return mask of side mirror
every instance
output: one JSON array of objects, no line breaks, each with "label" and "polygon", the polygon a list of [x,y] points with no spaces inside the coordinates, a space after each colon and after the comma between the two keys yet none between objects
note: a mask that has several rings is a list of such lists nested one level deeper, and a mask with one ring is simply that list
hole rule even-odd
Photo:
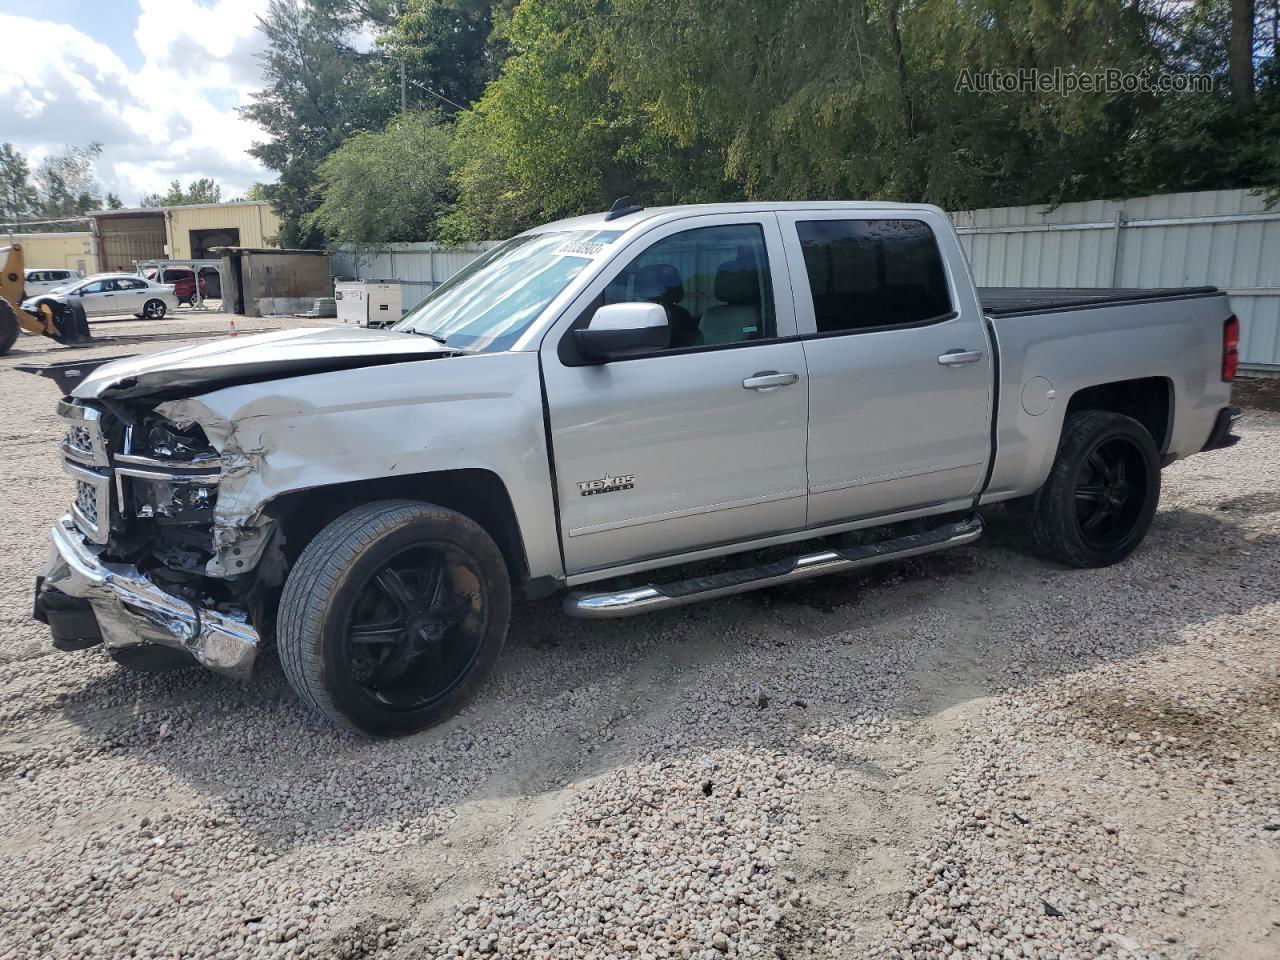
[{"label": "side mirror", "polygon": [[630,302],[605,305],[596,311],[586,327],[575,332],[575,340],[581,353],[591,359],[604,362],[613,359],[665,349],[670,343],[670,329],[665,308],[658,304],[643,302]]}]

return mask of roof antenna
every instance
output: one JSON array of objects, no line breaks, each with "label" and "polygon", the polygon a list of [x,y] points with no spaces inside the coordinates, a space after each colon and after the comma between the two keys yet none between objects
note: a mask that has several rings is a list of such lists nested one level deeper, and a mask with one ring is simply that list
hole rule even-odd
[{"label": "roof antenna", "polygon": [[628,195],[620,198],[615,201],[607,213],[604,219],[607,221],[611,221],[620,217],[643,210],[643,206],[635,202],[632,197]]}]

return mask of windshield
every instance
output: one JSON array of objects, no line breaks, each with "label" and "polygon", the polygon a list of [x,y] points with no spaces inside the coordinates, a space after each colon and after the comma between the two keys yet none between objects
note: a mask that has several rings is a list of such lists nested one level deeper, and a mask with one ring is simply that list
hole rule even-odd
[{"label": "windshield", "polygon": [[621,235],[622,231],[562,231],[521,236],[504,242],[442,284],[391,329],[443,338],[450,347],[477,352],[498,352],[508,349],[549,304],[586,267],[605,252],[607,245]]}]

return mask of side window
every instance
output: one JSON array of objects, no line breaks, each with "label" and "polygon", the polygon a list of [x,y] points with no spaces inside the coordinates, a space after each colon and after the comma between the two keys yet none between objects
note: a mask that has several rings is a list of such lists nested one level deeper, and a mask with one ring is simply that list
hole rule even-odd
[{"label": "side window", "polygon": [[605,290],[603,303],[656,302],[666,309],[671,329],[670,349],[729,344],[775,337],[776,331],[772,290],[763,230],[758,224],[710,226],[681,232],[659,240],[631,261]]},{"label": "side window", "polygon": [[53,281],[65,281],[69,275],[67,271],[48,271],[47,279]]},{"label": "side window", "polygon": [[814,306],[817,332],[824,333],[915,324],[943,317],[952,311],[945,273],[936,241],[928,224],[917,220],[835,220],[798,222],[797,228]]},{"label": "side window", "polygon": [[143,281],[136,279],[121,279],[117,281],[118,289],[125,290],[135,290],[144,288],[146,285]]},{"label": "side window", "polygon": [[109,281],[96,281],[80,288],[79,293],[84,294],[91,294],[105,292],[108,288]]}]

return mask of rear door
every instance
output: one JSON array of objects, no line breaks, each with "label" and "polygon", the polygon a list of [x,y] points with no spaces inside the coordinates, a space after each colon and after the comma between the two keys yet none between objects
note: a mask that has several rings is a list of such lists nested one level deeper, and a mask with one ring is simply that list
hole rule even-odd
[{"label": "rear door", "polygon": [[148,286],[147,282],[140,278],[122,278],[114,281],[116,286],[116,298],[113,308],[118,311],[123,312],[136,313],[141,312],[144,302],[153,295]]},{"label": "rear door", "polygon": [[[776,218],[771,214],[694,216],[655,227],[614,258],[543,340],[541,351],[566,566],[571,575],[785,531],[803,529],[805,514],[805,436],[808,398],[803,347],[796,338],[794,312]],[[588,363],[577,354],[571,334],[604,303],[655,302],[666,307],[673,337],[669,349],[601,364]]]},{"label": "rear door", "polygon": [[809,370],[810,407],[807,450],[810,526],[944,505],[960,506],[979,491],[989,457],[993,370],[983,317],[966,270],[957,275],[947,266],[966,262],[943,214],[916,209],[851,216],[839,210],[779,214],[795,287],[798,320]]}]

